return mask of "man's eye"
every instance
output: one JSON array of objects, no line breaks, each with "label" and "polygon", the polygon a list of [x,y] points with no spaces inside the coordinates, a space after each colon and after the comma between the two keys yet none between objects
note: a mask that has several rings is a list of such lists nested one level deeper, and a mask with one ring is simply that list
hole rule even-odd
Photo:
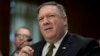
[{"label": "man's eye", "polygon": [[53,16],[55,15],[51,15],[49,16]]},{"label": "man's eye", "polygon": [[29,37],[25,35],[22,37],[26,38]]},{"label": "man's eye", "polygon": [[39,21],[43,20],[43,18],[39,18]]},{"label": "man's eye", "polygon": [[48,15],[48,17],[54,17],[56,15]]},{"label": "man's eye", "polygon": [[18,37],[21,35],[19,34],[14,35],[17,37]]}]

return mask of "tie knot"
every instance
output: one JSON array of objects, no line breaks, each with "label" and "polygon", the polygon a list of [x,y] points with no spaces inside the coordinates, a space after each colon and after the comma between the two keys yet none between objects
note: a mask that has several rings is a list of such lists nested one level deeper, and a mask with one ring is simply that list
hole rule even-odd
[{"label": "tie knot", "polygon": [[53,49],[55,47],[54,44],[50,44],[49,47],[49,49]]}]

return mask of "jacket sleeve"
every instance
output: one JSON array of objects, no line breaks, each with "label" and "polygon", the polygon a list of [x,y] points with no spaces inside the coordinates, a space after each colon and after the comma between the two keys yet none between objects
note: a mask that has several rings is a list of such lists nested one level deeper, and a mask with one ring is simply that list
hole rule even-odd
[{"label": "jacket sleeve", "polygon": [[96,40],[93,40],[89,41],[89,42],[86,46],[83,53],[85,54],[82,56],[100,56],[100,46]]}]

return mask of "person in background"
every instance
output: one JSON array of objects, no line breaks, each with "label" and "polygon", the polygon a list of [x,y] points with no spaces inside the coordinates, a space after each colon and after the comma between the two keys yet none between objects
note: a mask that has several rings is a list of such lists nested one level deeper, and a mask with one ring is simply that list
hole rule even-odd
[{"label": "person in background", "polygon": [[82,36],[75,34],[69,32],[68,29],[68,19],[66,14],[65,11],[64,7],[60,4],[53,1],[49,2],[48,2],[41,4],[43,5],[40,5],[37,12],[38,12],[38,21],[41,33],[43,36],[44,40],[41,41],[35,44],[30,47],[31,46],[26,46],[22,48],[18,55],[19,56],[100,56],[100,47],[98,43],[95,39],[90,38],[86,38]]},{"label": "person in background", "polygon": [[[26,40],[31,38],[32,37],[31,33],[32,35],[30,28],[26,26],[21,26],[23,27],[18,28],[15,33],[15,39],[14,40],[15,46],[17,49],[17,50],[14,55],[14,56],[18,56],[17,55],[21,49],[22,48],[25,46],[29,46],[32,45],[32,41],[26,41]],[[23,44],[23,42],[24,42],[24,43]]]}]

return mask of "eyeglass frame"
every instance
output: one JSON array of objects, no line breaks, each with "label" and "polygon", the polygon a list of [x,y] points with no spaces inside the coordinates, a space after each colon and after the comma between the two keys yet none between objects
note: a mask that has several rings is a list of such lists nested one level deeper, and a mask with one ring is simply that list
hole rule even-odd
[{"label": "eyeglass frame", "polygon": [[17,34],[16,32],[15,37],[20,38],[22,37],[27,39],[32,37],[25,34]]}]

